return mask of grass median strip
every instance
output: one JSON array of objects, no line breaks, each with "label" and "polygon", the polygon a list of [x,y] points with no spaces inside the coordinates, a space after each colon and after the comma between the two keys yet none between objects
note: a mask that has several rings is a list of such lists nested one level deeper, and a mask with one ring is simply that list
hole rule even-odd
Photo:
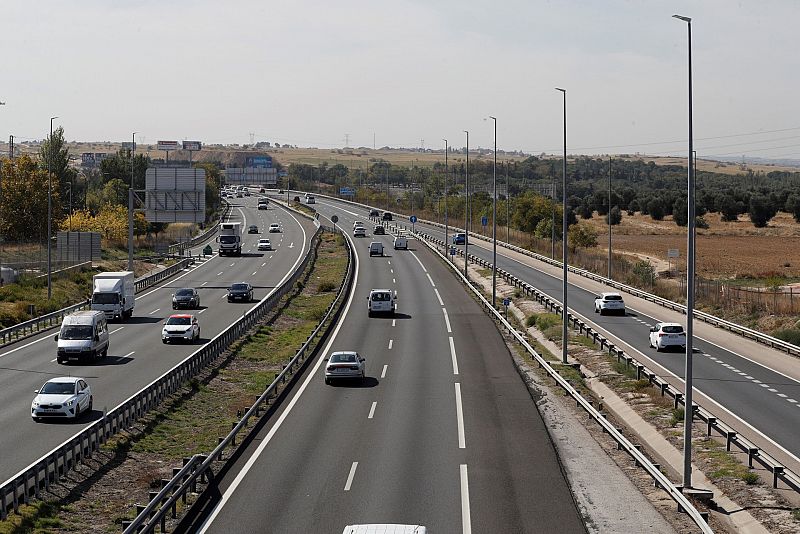
[{"label": "grass median strip", "polygon": [[237,413],[250,406],[255,398],[263,392],[316,327],[331,303],[346,272],[347,258],[342,237],[327,233],[322,236],[317,258],[305,283],[298,282],[298,291],[285,298],[276,308],[277,312],[248,336],[232,345],[228,356],[223,356],[215,367],[206,371],[160,407],[138,421],[132,431],[118,434],[87,462],[86,468],[75,471],[72,488],[58,488],[42,502],[23,507],[23,513],[0,523],[0,534],[23,532],[119,532],[122,520],[135,518],[135,505],[149,502],[148,492],[160,489],[162,479],[171,479],[173,467],[179,467],[181,458],[212,451],[221,437],[225,436],[238,419]]}]

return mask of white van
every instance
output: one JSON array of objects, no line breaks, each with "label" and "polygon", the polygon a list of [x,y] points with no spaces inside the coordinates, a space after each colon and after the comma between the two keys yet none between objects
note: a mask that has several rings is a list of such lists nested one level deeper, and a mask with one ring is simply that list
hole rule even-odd
[{"label": "white van", "polygon": [[407,250],[408,248],[408,242],[406,237],[401,235],[399,235],[394,238],[394,243],[393,247],[395,250],[402,249]]},{"label": "white van", "polygon": [[368,316],[371,317],[375,314],[382,313],[393,315],[396,313],[397,307],[397,294],[388,289],[372,289],[367,299],[368,303]]},{"label": "white van", "polygon": [[59,364],[71,361],[80,361],[84,360],[95,361],[101,356],[106,358],[109,346],[109,336],[105,312],[94,310],[84,310],[75,312],[64,317],[60,331],[54,338],[57,343],[57,360]]}]

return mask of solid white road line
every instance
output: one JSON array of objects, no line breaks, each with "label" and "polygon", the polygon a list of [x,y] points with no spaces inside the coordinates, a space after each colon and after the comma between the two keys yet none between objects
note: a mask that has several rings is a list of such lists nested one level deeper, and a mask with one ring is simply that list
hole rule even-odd
[{"label": "solid white road line", "polygon": [[446,308],[442,308],[446,324],[447,330],[448,333],[452,333],[451,326],[449,321],[449,317]]},{"label": "solid white road line", "polygon": [[424,265],[421,261],[413,251],[411,251],[411,255],[415,258],[423,270],[423,272],[427,273],[427,270]]},{"label": "solid white road line", "polygon": [[[316,378],[319,369],[324,359],[324,355],[328,354],[344,322],[342,320],[336,327],[324,348],[320,353],[314,366],[285,409],[255,451],[227,489],[212,512],[200,528],[200,534],[207,530],[227,502],[235,492],[239,485],[258,459],[291,412],[312,379]],[[352,291],[343,310],[342,317],[346,317],[356,292]],[[359,264],[358,255],[355,255],[355,264],[353,286],[357,288]]]},{"label": "solid white road line", "polygon": [[161,308],[158,308],[154,310],[150,312],[149,311],[149,315],[151,315],[161,310],[159,309]]},{"label": "solid white road line", "polygon": [[449,337],[449,341],[452,360],[453,370],[454,375],[459,375],[457,360],[456,350],[455,350],[453,337]]},{"label": "solid white road line", "polygon": [[355,474],[357,468],[358,462],[353,462],[344,488],[344,491],[349,491]]},{"label": "solid white road line", "polygon": [[458,441],[460,449],[465,449],[465,439],[463,415],[463,411],[461,398],[461,394],[460,383],[456,382],[455,385],[456,409],[458,433]]},{"label": "solid white road line", "polygon": [[393,345],[393,341],[394,340],[390,339],[388,345],[388,350],[391,350]]},{"label": "solid white road line", "polygon": [[373,418],[377,403],[377,401],[373,401],[368,415],[368,419],[372,419]]},{"label": "solid white road line", "polygon": [[381,375],[382,380],[384,378],[385,378],[387,372],[388,366],[388,364],[384,364]]},{"label": "solid white road line", "polygon": [[434,288],[436,287],[434,282],[431,277],[429,273],[427,273],[427,276],[431,284]]},{"label": "solid white road line", "polygon": [[438,291],[438,289],[434,288],[434,290],[440,305],[443,306],[444,306],[443,300],[442,299]]},{"label": "solid white road line", "polygon": [[463,534],[471,534],[471,520],[469,496],[468,479],[467,464],[460,464],[460,471],[461,495],[462,519],[462,530]]}]

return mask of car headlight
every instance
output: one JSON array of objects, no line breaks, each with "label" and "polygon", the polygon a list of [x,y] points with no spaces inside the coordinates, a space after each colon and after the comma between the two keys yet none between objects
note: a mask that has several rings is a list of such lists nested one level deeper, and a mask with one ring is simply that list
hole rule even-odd
[{"label": "car headlight", "polygon": [[32,407],[37,408],[38,408],[40,404],[38,403],[40,402],[34,401],[32,403]]},{"label": "car headlight", "polygon": [[70,399],[64,403],[64,406],[69,407],[70,407],[74,404],[75,400],[76,399]]}]

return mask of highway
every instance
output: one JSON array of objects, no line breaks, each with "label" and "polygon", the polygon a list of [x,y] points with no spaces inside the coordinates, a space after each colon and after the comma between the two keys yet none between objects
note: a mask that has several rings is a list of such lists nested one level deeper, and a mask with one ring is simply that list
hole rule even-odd
[{"label": "highway", "polygon": [[[735,428],[753,440],[794,470],[800,470],[800,366],[796,359],[699,322],[695,328],[694,385],[700,396],[695,401],[716,413]],[[664,370],[662,376],[671,377],[683,390],[684,354],[679,351],[659,352],[648,346],[649,327],[660,321],[672,321],[685,324],[685,316],[623,293],[628,313],[624,316],[601,316],[594,313],[594,298],[597,293],[613,289],[571,273],[568,293],[570,310],[608,334],[610,338],[620,340],[627,351],[655,370]],[[562,298],[561,269],[497,246],[498,266],[531,284],[558,301]],[[469,253],[492,262],[491,243],[470,237]],[[361,214],[367,210],[341,201],[317,197],[318,206],[324,209],[347,209]],[[415,229],[444,240],[444,230],[436,226],[417,223]],[[763,356],[771,352],[770,360]]]},{"label": "highway", "polygon": [[[372,225],[367,221],[368,237],[353,239],[359,261],[354,293],[348,303],[345,318],[278,411],[259,432],[252,445],[220,483],[217,494],[185,530],[207,532],[341,532],[345,524],[381,522],[424,524],[433,532],[586,532],[538,410],[514,367],[504,343],[495,326],[444,265],[426,247],[411,245],[411,250],[392,251],[392,236],[372,236]],[[367,378],[364,383],[323,384],[323,356],[337,350],[356,350],[366,358]],[[398,291],[399,312],[396,317],[367,317],[366,298],[371,288],[387,288]],[[387,257],[368,257],[368,244],[375,239],[384,243]],[[339,225],[351,235],[353,215],[338,208]],[[324,203],[315,206],[324,216],[335,212]]]},{"label": "highway", "polygon": [[[210,257],[181,273],[137,295],[134,316],[125,322],[109,322],[110,342],[108,357],[93,364],[59,365],[56,361],[55,329],[6,347],[0,351],[0,390],[2,397],[0,412],[0,427],[7,430],[0,435],[1,460],[0,481],[6,480],[100,417],[105,409],[112,409],[184,359],[239,318],[247,310],[256,304],[227,303],[227,287],[234,282],[247,281],[255,286],[255,300],[263,299],[299,262],[308,248],[315,229],[312,221],[272,205],[265,211],[256,211],[256,196],[232,200],[233,209],[230,220],[242,222],[245,229],[250,224],[257,224],[261,234],[244,234],[242,257]],[[36,391],[47,379],[66,375],[84,377],[93,390],[94,410],[76,421],[59,420],[34,423],[30,416],[30,405]],[[172,313],[171,295],[178,287],[195,287],[199,291],[202,309],[188,312],[198,314],[202,339],[193,345],[161,344],[161,323]],[[270,237],[275,251],[258,253],[255,246],[260,237]],[[267,226],[275,221],[281,224],[284,232],[267,234]]]}]

